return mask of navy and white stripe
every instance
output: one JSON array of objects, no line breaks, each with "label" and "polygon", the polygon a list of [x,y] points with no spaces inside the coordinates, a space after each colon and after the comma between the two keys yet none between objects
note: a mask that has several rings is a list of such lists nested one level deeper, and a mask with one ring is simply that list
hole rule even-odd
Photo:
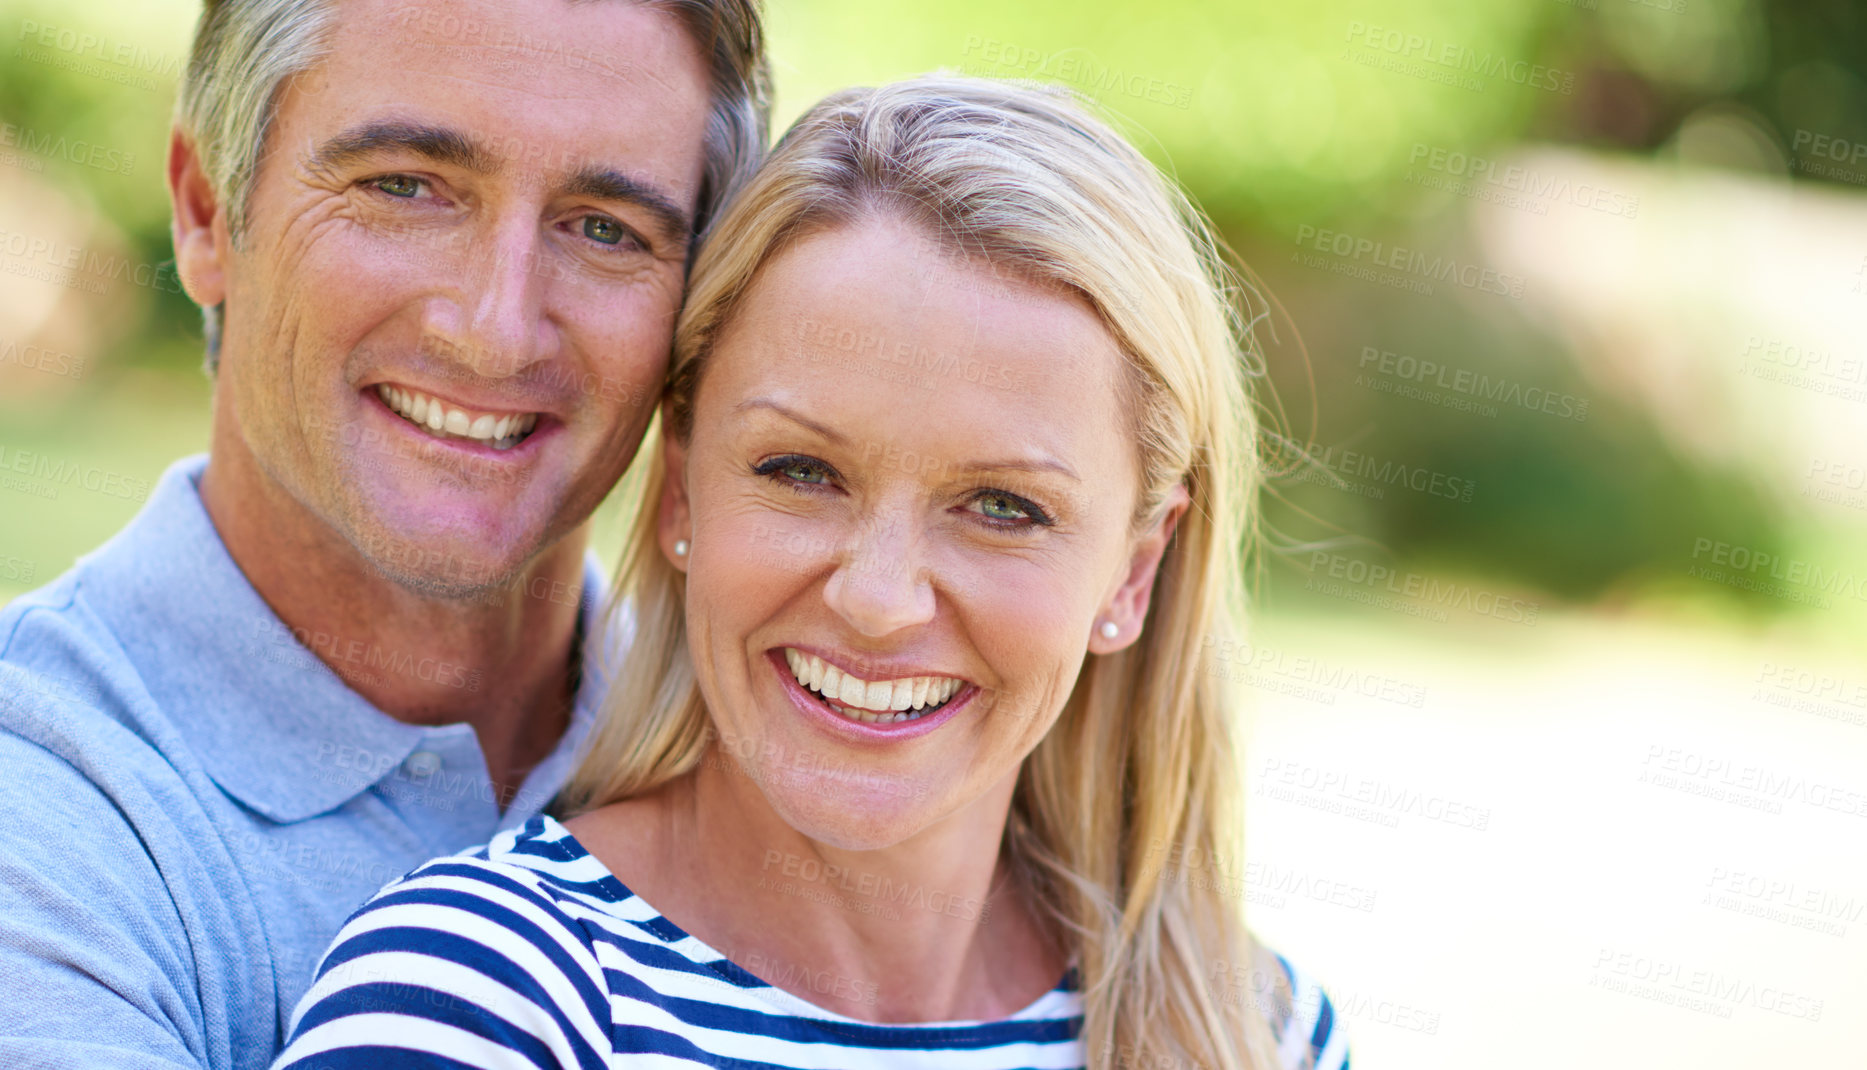
[{"label": "navy and white stripe", "polygon": [[[1022,1011],[998,1021],[880,1025],[832,1013],[763,981],[677,927],[626,888],[556,821],[542,814],[473,851],[431,861],[383,889],[344,924],[295,1013],[290,1038],[274,1070],[343,1070],[382,1067],[596,1070],[609,1067],[834,1070],[923,1067],[951,1070],[1060,1070],[1083,1067],[1081,1003],[1071,975]],[[1348,1070],[1347,1048],[1326,994],[1285,962],[1295,997],[1292,1018],[1281,1031],[1283,1065],[1294,1070],[1313,1057],[1316,1070]]]}]

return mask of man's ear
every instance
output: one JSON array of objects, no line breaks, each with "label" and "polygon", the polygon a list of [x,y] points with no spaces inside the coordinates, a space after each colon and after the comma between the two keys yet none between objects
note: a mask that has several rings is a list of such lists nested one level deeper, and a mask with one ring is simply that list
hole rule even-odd
[{"label": "man's ear", "polygon": [[[686,448],[671,431],[670,411],[664,403],[659,424],[663,457],[663,482],[658,507],[658,541],[664,554],[677,570],[685,572],[692,553],[692,532],[686,480]],[[686,542],[689,547],[687,554],[675,553],[676,542]]]},{"label": "man's ear", "polygon": [[[1190,506],[1190,497],[1184,486],[1176,484],[1167,497],[1154,523],[1137,541],[1130,555],[1127,573],[1091,629],[1088,648],[1093,654],[1111,654],[1126,648],[1138,639],[1150,605],[1153,585],[1161,560],[1180,519]],[[1104,624],[1112,623],[1116,630],[1112,637],[1104,633]]]},{"label": "man's ear", "polygon": [[225,258],[230,245],[225,210],[192,140],[180,127],[172,128],[167,164],[167,180],[172,210],[171,235],[179,279],[191,300],[206,309],[223,304],[226,294]]}]

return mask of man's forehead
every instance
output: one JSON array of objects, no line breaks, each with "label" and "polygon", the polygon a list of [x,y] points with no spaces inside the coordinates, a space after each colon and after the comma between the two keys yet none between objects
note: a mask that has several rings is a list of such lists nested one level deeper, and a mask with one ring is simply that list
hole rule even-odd
[{"label": "man's forehead", "polygon": [[657,187],[671,204],[685,205],[697,197],[708,105],[707,69],[684,29],[672,16],[632,0],[511,0],[439,4],[398,0],[339,0],[324,56],[294,83],[317,114],[304,134],[306,159],[321,165],[397,147],[472,170],[600,196]]},{"label": "man's forehead", "polygon": [[407,85],[413,78],[438,76],[486,83],[492,88],[528,83],[573,98],[658,87],[663,92],[678,91],[670,76],[699,55],[683,25],[667,11],[632,0],[335,0],[327,58],[356,57],[370,74]]}]

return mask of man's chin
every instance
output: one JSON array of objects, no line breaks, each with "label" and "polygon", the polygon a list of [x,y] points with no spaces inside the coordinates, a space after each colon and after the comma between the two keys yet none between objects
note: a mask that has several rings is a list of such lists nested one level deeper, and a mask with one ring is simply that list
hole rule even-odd
[{"label": "man's chin", "polygon": [[503,604],[522,581],[522,571],[529,558],[518,555],[491,555],[482,547],[448,546],[401,539],[387,533],[377,538],[366,536],[355,544],[369,565],[387,580],[413,593],[435,599]]},{"label": "man's chin", "polygon": [[547,534],[539,522],[542,512],[517,506],[479,502],[465,508],[425,509],[404,499],[370,511],[351,524],[350,541],[362,557],[383,577],[411,592],[432,598],[502,604],[522,580],[524,570],[546,546]]}]

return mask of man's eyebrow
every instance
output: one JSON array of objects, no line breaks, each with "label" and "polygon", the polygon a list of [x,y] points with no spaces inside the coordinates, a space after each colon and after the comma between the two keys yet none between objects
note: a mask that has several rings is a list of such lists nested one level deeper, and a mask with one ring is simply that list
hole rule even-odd
[{"label": "man's eyebrow", "polygon": [[499,164],[473,137],[445,127],[377,119],[349,129],[326,141],[311,154],[309,162],[313,170],[338,167],[379,152],[398,150],[412,152],[438,162],[453,165],[480,174],[490,174],[498,169]]},{"label": "man's eyebrow", "polygon": [[[363,123],[327,140],[312,153],[309,162],[314,170],[341,166],[382,151],[405,151],[480,174],[492,174],[501,169],[501,162],[471,136],[442,126],[387,120]],[[574,172],[562,188],[564,194],[621,202],[637,206],[653,217],[664,238],[684,246],[692,236],[692,218],[673,197],[651,184],[609,167],[587,165]]]},{"label": "man's eyebrow", "polygon": [[668,194],[648,183],[616,170],[597,166],[587,166],[575,172],[563,190],[570,195],[622,202],[635,205],[652,216],[664,233],[664,237],[679,244],[685,244],[692,233],[692,218]]}]

